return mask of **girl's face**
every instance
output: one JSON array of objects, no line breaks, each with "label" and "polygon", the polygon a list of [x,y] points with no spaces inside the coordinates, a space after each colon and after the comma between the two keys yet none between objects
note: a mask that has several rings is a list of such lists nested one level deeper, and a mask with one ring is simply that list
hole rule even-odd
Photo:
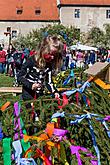
[{"label": "girl's face", "polygon": [[[59,47],[60,43],[57,37],[51,37],[48,39],[49,47],[50,47],[50,53],[55,54],[55,52],[58,52]],[[54,53],[53,53],[54,52]]]},{"label": "girl's face", "polygon": [[60,43],[58,39],[56,38],[58,37],[48,37],[47,40],[47,47],[45,46],[46,47],[43,54],[43,58],[47,61],[45,62],[51,62],[55,57],[56,56],[58,55],[59,49],[59,45]]}]

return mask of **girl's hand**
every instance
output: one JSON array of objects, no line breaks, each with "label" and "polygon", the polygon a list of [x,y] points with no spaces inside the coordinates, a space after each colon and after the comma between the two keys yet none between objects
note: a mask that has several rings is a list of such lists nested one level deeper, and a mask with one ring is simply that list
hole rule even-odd
[{"label": "girl's hand", "polygon": [[59,98],[60,97],[59,93],[55,93],[54,96],[55,94],[55,98]]},{"label": "girl's hand", "polygon": [[36,83],[34,83],[32,86],[32,90],[34,90],[42,86],[40,85],[42,84]]}]

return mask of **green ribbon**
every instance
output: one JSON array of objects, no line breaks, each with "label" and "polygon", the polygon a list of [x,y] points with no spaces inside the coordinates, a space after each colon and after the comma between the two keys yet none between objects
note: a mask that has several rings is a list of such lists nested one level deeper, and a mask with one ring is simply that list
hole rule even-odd
[{"label": "green ribbon", "polygon": [[3,141],[3,157],[4,165],[11,165],[11,138],[4,138]]}]

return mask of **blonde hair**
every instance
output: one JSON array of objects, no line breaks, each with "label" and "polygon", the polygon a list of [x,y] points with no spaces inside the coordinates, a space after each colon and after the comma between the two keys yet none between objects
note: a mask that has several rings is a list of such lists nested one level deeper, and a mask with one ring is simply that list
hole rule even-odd
[{"label": "blonde hair", "polygon": [[58,69],[61,65],[62,56],[63,48],[63,44],[58,37],[54,35],[52,36],[48,35],[50,36],[48,36],[42,40],[41,44],[40,45],[39,50],[38,50],[36,55],[34,56],[36,57],[34,57],[38,67],[40,68],[44,68],[46,66],[46,62],[43,56],[45,54],[49,54],[51,51],[51,46],[54,46],[56,50],[54,58],[54,61],[53,60],[52,63],[54,62],[54,63],[55,68],[53,69]]}]

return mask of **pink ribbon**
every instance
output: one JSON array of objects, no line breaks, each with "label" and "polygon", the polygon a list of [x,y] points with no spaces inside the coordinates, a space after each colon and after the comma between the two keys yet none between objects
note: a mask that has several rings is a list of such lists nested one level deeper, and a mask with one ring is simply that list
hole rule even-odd
[{"label": "pink ribbon", "polygon": [[110,120],[110,116],[107,116],[103,119],[106,120]]},{"label": "pink ribbon", "polygon": [[[77,158],[78,162],[78,165],[82,165],[82,162],[80,157],[79,150],[83,151],[84,152],[88,152],[88,150],[86,148],[78,146],[72,146],[74,145],[70,146],[71,152],[71,154],[75,155],[73,154],[75,154]],[[91,160],[91,164],[94,165],[98,165],[98,164],[97,160]],[[90,153],[87,153],[86,155],[92,158],[96,158]]]},{"label": "pink ribbon", "polygon": [[[22,129],[21,131],[20,117],[18,117],[20,113],[20,108],[18,102],[17,102],[15,103],[14,104],[14,113],[15,117],[14,122],[15,128],[14,129],[16,133],[15,132],[14,139],[17,140],[19,138],[18,133],[19,132],[16,132],[18,128],[20,131],[20,137],[23,138]],[[17,118],[17,119],[16,120],[16,118]]]},{"label": "pink ribbon", "polygon": [[66,133],[68,133],[68,130],[58,129],[54,128],[54,134],[57,136],[65,136]]}]

